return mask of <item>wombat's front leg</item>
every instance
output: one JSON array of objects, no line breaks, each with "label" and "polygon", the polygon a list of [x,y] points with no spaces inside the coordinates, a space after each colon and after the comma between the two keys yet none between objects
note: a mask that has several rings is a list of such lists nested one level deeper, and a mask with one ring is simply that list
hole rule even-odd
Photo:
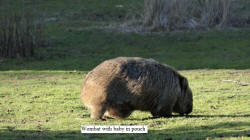
[{"label": "wombat's front leg", "polygon": [[172,115],[173,110],[175,103],[176,105],[177,97],[173,91],[169,89],[167,89],[165,93],[162,95],[166,95],[164,96],[163,97],[159,99],[158,103],[155,108],[154,110],[151,110],[151,114],[155,117],[171,117]]},{"label": "wombat's front leg", "polygon": [[151,110],[151,114],[155,117],[171,117],[172,115],[174,104],[176,100],[174,98],[173,100],[169,100],[164,102],[165,103],[159,103],[157,107],[153,110]]}]

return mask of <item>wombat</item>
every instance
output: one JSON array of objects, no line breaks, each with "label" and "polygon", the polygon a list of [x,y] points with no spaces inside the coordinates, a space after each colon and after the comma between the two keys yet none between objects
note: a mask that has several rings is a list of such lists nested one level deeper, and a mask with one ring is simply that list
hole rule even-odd
[{"label": "wombat", "polygon": [[189,87],[187,79],[172,68],[165,64],[162,64],[152,59],[147,59],[136,57],[119,57],[104,61],[91,71],[87,75],[84,81],[81,94],[81,98],[87,108],[88,107],[91,111],[91,118],[95,120],[102,120],[106,118],[127,118],[134,110],[149,111],[155,117],[168,117],[172,115],[172,112],[180,113],[182,115],[192,113],[193,105],[192,91]]}]

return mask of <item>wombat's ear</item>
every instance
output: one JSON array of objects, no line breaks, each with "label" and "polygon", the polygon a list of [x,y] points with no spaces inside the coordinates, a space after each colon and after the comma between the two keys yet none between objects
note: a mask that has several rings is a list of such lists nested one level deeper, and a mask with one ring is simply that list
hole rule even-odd
[{"label": "wombat's ear", "polygon": [[188,86],[188,82],[186,78],[181,76],[179,77],[180,79],[179,78],[180,82],[180,85],[182,90],[186,91],[186,90]]}]

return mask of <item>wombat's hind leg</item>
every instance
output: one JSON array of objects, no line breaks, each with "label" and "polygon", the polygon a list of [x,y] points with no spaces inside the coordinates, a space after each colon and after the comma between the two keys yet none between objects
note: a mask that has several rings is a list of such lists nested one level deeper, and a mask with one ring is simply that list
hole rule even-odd
[{"label": "wombat's hind leg", "polygon": [[131,114],[133,110],[129,108],[125,108],[127,107],[123,108],[108,108],[104,115],[106,118],[112,118],[119,119],[123,119],[127,117]]},{"label": "wombat's hind leg", "polygon": [[106,105],[96,105],[92,107],[91,110],[91,118],[94,120],[106,120],[104,119],[103,118],[104,113],[106,110]]}]

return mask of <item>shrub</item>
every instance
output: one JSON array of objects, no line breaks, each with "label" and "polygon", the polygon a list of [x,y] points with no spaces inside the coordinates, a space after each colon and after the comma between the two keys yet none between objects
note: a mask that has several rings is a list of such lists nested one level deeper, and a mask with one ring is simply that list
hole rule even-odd
[{"label": "shrub", "polygon": [[231,6],[232,0],[145,0],[144,24],[146,26],[156,30],[165,30],[169,31],[173,30],[186,28],[189,29],[204,28],[216,26],[222,27],[227,25],[230,19],[231,15]]},{"label": "shrub", "polygon": [[[206,26],[213,26],[218,25],[220,26],[227,25],[230,20],[231,14],[231,5],[232,1],[230,0],[198,0],[199,3],[198,7],[200,8],[198,12],[200,13],[200,19],[199,19],[200,24],[202,24]],[[196,12],[195,14],[197,14]]]},{"label": "shrub", "polygon": [[30,17],[26,16],[14,14],[10,14],[8,15],[2,16],[0,19],[0,57],[7,57],[11,58],[22,57],[27,57],[34,56],[34,50],[35,48],[40,46],[41,44],[41,33],[42,27],[40,23],[36,22],[35,18]]}]

